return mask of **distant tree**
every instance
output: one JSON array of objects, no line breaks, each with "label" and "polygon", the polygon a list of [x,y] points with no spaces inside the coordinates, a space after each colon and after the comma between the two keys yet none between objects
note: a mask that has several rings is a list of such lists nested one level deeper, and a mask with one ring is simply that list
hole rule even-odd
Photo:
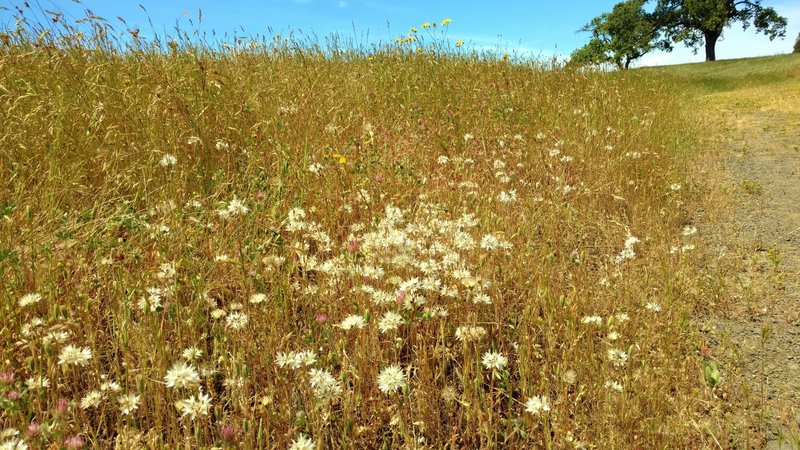
[{"label": "distant tree", "polygon": [[794,44],[793,51],[793,53],[800,53],[800,33],[798,33],[798,35]]},{"label": "distant tree", "polygon": [[585,46],[574,51],[571,56],[571,61],[580,64],[596,64],[611,63],[621,69],[627,69],[633,61],[641,57],[654,48],[653,42],[656,36],[656,25],[651,15],[645,12],[644,5],[647,0],[626,0],[614,6],[611,12],[602,14],[580,29],[581,32],[591,32],[592,36],[589,42]]},{"label": "distant tree", "polygon": [[768,36],[771,40],[777,37],[784,37],[788,19],[778,14],[772,7],[764,7],[761,0],[657,0],[654,17],[658,24],[662,37],[660,44],[665,50],[670,50],[672,43],[681,42],[696,51],[704,44],[706,61],[716,61],[715,47],[725,28],[735,22],[741,22],[744,30],[752,25],[759,32]]}]

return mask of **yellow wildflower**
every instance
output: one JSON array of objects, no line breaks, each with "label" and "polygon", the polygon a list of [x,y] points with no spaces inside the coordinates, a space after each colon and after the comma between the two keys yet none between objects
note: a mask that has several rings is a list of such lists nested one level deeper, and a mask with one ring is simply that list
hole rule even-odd
[{"label": "yellow wildflower", "polygon": [[430,23],[426,22],[422,24],[421,27],[425,29],[429,28],[431,25]]},{"label": "yellow wildflower", "polygon": [[419,31],[415,28],[411,28],[410,31],[412,33],[416,33]]},{"label": "yellow wildflower", "polygon": [[447,18],[441,21],[441,26],[445,26],[452,22],[453,21],[449,18]]},{"label": "yellow wildflower", "polygon": [[464,43],[463,40],[458,39],[460,40],[456,41],[456,47],[462,47]]}]

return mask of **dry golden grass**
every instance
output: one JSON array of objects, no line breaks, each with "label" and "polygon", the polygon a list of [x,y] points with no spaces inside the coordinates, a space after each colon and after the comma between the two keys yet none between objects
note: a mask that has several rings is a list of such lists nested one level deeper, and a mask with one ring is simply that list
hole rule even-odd
[{"label": "dry golden grass", "polygon": [[[18,430],[31,447],[89,446],[301,448],[302,434],[320,448],[661,448],[713,446],[714,438],[701,420],[716,399],[704,380],[692,313],[719,294],[698,269],[703,242],[687,227],[687,210],[698,198],[687,172],[694,141],[671,86],[650,75],[585,73],[546,63],[505,62],[431,44],[418,51],[413,41],[373,50],[324,49],[277,38],[226,46],[198,45],[186,35],[162,46],[100,33],[102,22],[94,20],[95,32],[78,36],[68,25],[41,38],[35,25],[4,31],[0,52],[0,128],[2,213],[0,278],[3,299],[0,426]],[[378,386],[379,372],[397,366],[402,378]],[[486,334],[469,341],[460,327],[480,327]],[[183,359],[191,366],[181,377],[170,370]],[[91,350],[91,358],[69,353],[69,345]],[[398,314],[402,322],[394,329],[387,311]],[[533,397],[544,396],[549,408],[539,408]]]}]

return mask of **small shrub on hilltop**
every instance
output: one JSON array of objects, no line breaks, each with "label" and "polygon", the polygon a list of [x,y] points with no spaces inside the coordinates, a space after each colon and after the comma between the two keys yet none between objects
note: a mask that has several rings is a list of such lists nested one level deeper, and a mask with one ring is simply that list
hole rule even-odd
[{"label": "small shrub on hilltop", "polygon": [[94,33],[81,33],[57,20],[50,35],[31,25],[5,32],[0,57],[0,145],[3,149],[0,283],[4,300],[0,386],[4,440],[23,440],[33,447],[98,445],[272,448],[485,447],[643,448],[703,446],[705,438],[695,421],[711,396],[703,381],[687,320],[706,288],[691,264],[701,240],[686,226],[685,205],[694,199],[685,175],[689,143],[678,103],[658,80],[574,71],[555,65],[506,61],[420,41],[449,23],[424,26],[388,47],[371,50],[320,47],[279,37],[207,47],[186,38],[118,38],[96,18]]}]

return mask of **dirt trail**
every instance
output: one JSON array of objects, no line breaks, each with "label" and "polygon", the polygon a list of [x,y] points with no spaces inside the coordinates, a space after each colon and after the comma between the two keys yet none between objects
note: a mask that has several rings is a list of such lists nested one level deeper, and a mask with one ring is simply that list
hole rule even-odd
[{"label": "dirt trail", "polygon": [[[738,273],[732,274],[737,299],[712,325],[709,337],[718,347],[728,349],[723,363],[730,376],[739,376],[751,390],[750,413],[761,425],[758,432],[767,448],[800,448],[797,433],[800,414],[800,272],[800,130],[800,83],[792,82],[785,85],[715,94],[706,98],[708,110],[727,128],[723,140],[723,185],[730,189],[732,204],[729,217],[714,233],[718,252],[737,259]],[[795,443],[780,442],[787,439]]]}]

